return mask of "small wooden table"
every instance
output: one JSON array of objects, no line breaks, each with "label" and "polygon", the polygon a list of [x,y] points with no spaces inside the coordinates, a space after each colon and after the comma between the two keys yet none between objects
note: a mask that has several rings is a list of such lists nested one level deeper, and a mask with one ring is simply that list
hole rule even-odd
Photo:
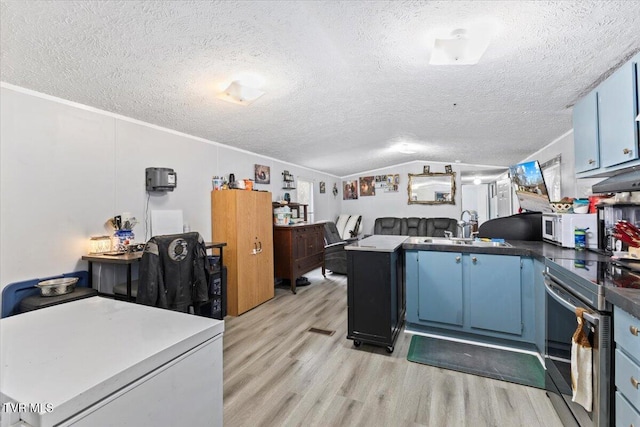
[{"label": "small wooden table", "polygon": [[[132,264],[139,262],[144,251],[137,251],[139,252],[124,253],[115,255],[95,254],[91,254],[82,256],[82,260],[88,261],[88,279],[89,287],[93,287],[93,263],[108,264],[126,265],[127,269],[127,277],[126,281],[127,287],[127,299],[132,301],[131,291],[132,273]],[[110,295],[101,292],[98,290],[100,295]]]},{"label": "small wooden table", "polygon": [[[93,287],[93,263],[110,264],[125,265],[127,268],[127,276],[126,280],[127,290],[127,300],[132,301],[134,300],[132,296],[132,265],[139,262],[142,257],[143,251],[139,251],[135,252],[114,254],[110,255],[106,254],[91,254],[82,256],[82,260],[88,261],[88,281],[89,287]],[[212,243],[205,243],[206,249],[219,249],[220,254],[220,265],[223,266],[222,249],[227,243],[214,242]],[[110,296],[112,295],[103,293],[98,290],[99,295],[105,295]]]}]

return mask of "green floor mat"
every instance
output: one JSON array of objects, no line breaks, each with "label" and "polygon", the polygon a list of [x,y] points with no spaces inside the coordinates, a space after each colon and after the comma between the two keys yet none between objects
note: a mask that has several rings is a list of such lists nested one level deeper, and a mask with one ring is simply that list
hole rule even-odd
[{"label": "green floor mat", "polygon": [[519,353],[493,348],[480,346],[464,343],[414,335],[411,340],[407,357],[409,361],[491,378],[543,389],[545,388],[545,372],[537,357],[529,354]]}]

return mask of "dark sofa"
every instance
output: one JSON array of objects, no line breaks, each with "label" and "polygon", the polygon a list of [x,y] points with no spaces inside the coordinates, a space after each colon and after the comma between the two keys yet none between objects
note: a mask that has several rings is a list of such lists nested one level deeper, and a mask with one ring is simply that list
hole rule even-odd
[{"label": "dark sofa", "polygon": [[389,235],[423,236],[428,237],[445,237],[445,231],[450,231],[455,237],[458,227],[458,221],[450,218],[423,218],[413,217],[407,218],[385,217],[375,219],[374,228],[374,234]]}]

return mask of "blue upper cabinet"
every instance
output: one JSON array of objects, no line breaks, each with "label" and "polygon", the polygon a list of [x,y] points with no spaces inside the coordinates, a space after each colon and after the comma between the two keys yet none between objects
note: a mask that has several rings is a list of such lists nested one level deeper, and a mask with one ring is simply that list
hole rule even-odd
[{"label": "blue upper cabinet", "polygon": [[598,108],[601,163],[601,167],[610,167],[634,160],[639,158],[638,151],[638,127],[635,119],[637,115],[637,87],[636,62],[632,60],[626,63],[598,87]]},{"label": "blue upper cabinet", "polygon": [[624,168],[640,165],[640,126],[635,119],[638,114],[640,94],[639,88],[640,84],[639,68],[640,54],[637,54],[603,82],[598,87],[575,104],[573,114],[575,158],[575,171],[578,177],[609,176]]},{"label": "blue upper cabinet", "polygon": [[573,112],[574,144],[575,154],[575,169],[577,173],[598,169],[600,165],[598,122],[598,107],[597,92],[593,91],[577,102],[574,107]]}]

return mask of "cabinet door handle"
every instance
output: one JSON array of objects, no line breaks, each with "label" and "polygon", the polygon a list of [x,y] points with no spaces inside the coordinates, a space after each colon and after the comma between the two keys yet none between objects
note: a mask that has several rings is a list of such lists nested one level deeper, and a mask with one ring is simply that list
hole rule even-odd
[{"label": "cabinet door handle", "polygon": [[460,256],[456,256],[455,260],[457,264],[458,263],[461,261],[461,257]]},{"label": "cabinet door handle", "polygon": [[630,376],[630,381],[632,385],[634,388],[638,389],[639,387],[640,382],[632,376],[631,378]]},{"label": "cabinet door handle", "polygon": [[591,165],[595,164],[595,160],[591,159],[589,161],[588,159],[588,164]]},{"label": "cabinet door handle", "polygon": [[474,264],[477,263],[477,257],[472,257],[472,261]]},{"label": "cabinet door handle", "polygon": [[636,326],[630,325],[629,328],[630,333],[635,336],[638,336],[639,329]]},{"label": "cabinet door handle", "polygon": [[631,150],[627,148],[623,149],[623,154],[627,155],[632,153],[632,150]]}]

